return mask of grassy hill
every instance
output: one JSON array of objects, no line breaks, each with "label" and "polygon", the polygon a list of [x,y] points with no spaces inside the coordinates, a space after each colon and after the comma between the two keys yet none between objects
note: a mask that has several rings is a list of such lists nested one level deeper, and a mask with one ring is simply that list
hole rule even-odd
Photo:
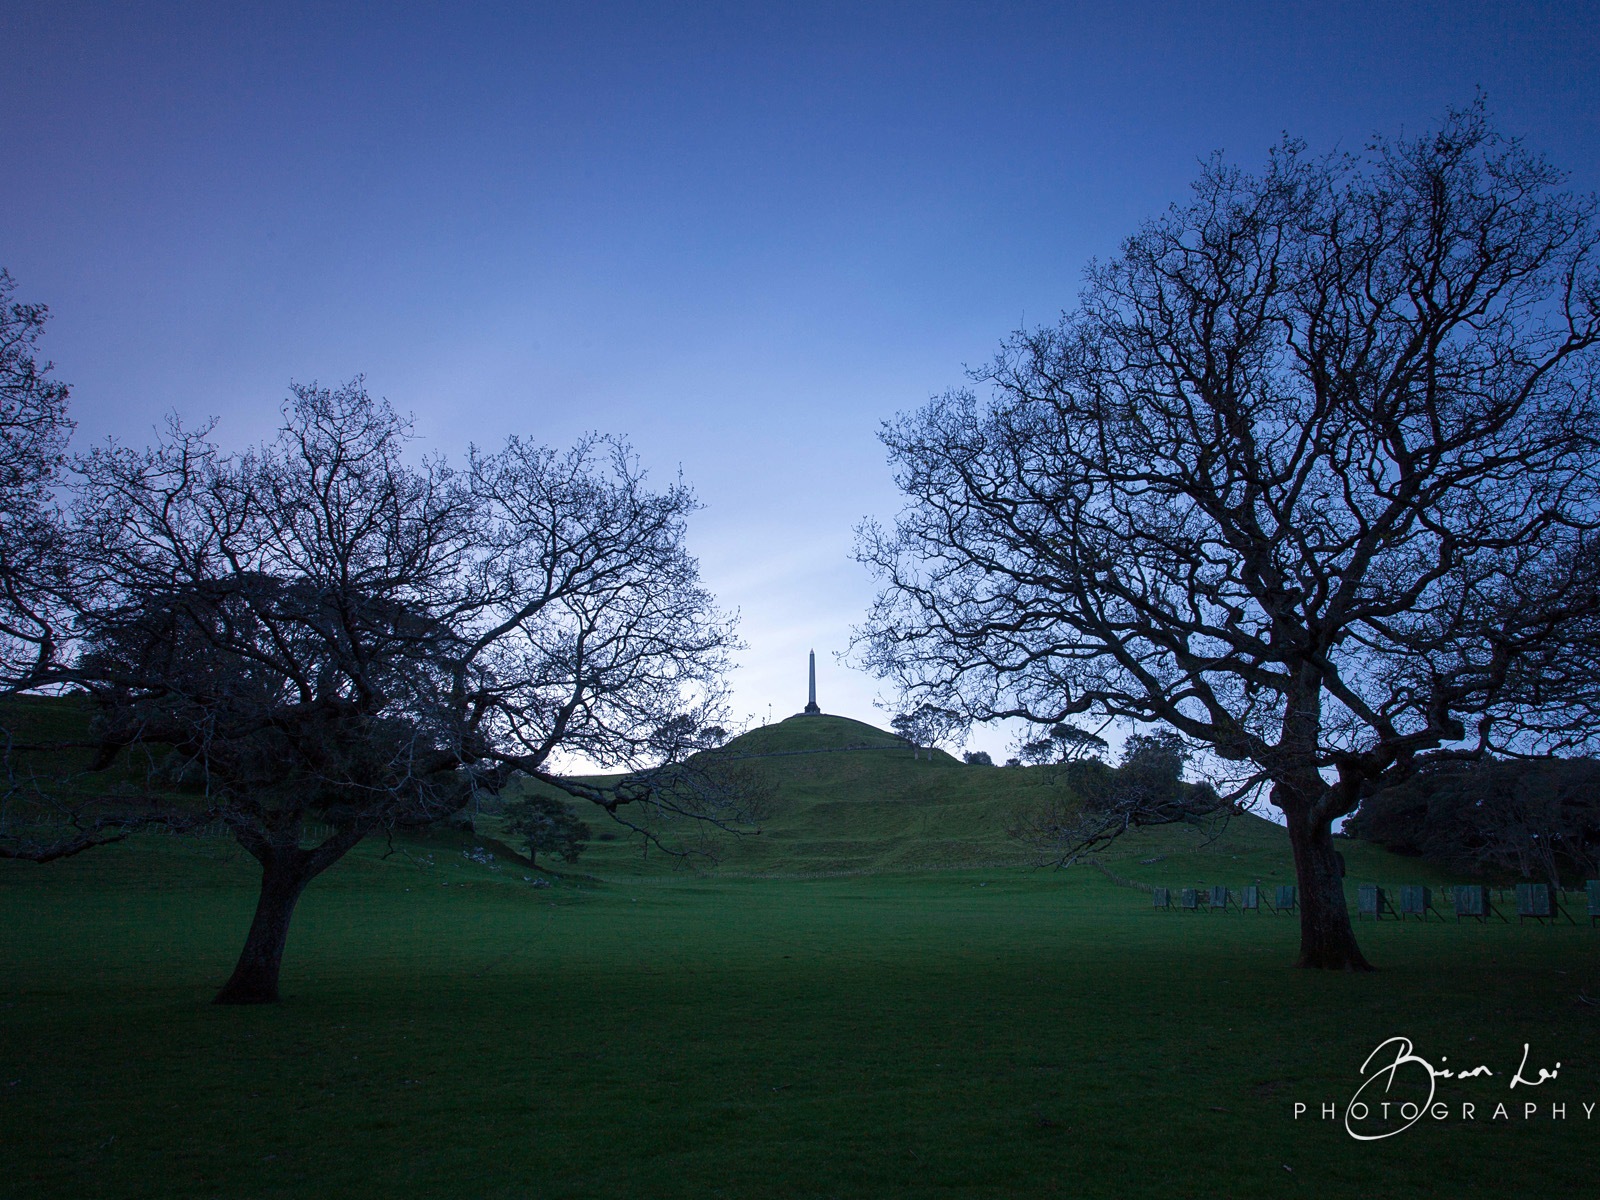
[{"label": "grassy hill", "polygon": [[[1052,785],[1046,772],[966,765],[942,751],[916,751],[897,736],[844,716],[798,716],[750,731],[728,743],[722,753],[757,770],[775,788],[757,834],[717,837],[710,847],[717,861],[696,864],[720,875],[802,876],[910,871],[961,866],[1019,865],[1030,861],[1026,849],[1005,834],[1009,816],[1019,805],[1037,802]],[[623,833],[614,841],[593,843],[581,867],[600,875],[654,871],[658,863],[641,858],[638,840]],[[629,820],[650,824],[668,836],[694,831],[666,828],[644,811],[624,811]],[[607,833],[605,817],[587,818],[598,833]]]},{"label": "grassy hill", "polygon": [[[1003,768],[968,765],[941,751],[917,756],[903,740],[863,722],[827,715],[795,717],[750,731],[727,744],[725,753],[758,767],[776,789],[759,833],[709,839],[714,860],[696,859],[693,870],[721,877],[807,877],[1029,866],[1038,863],[1036,852],[1007,833],[1015,813],[1071,794],[1060,771],[1047,767]],[[1213,841],[1205,831],[1186,826],[1135,831],[1097,857],[1105,870],[1118,879],[1144,888],[1289,883],[1295,880],[1290,850],[1283,827],[1257,817],[1240,815]],[[602,814],[583,814],[597,834],[611,840],[593,842],[576,869],[598,876],[638,878],[685,867],[658,854],[642,855],[638,838],[611,827]],[[1444,884],[1449,881],[1435,867],[1348,839],[1340,843],[1347,860],[1351,890],[1359,882]],[[491,816],[479,822],[480,831],[495,835],[499,828]],[[625,812],[630,820],[650,825],[647,812]],[[669,836],[696,830],[662,829]]]},{"label": "grassy hill", "polygon": [[[624,810],[628,818],[710,853],[685,862],[643,851],[639,838],[577,805],[597,836],[577,867],[564,872],[633,879],[691,870],[721,877],[793,878],[1030,866],[1038,862],[1034,850],[1007,834],[1017,812],[1072,795],[1061,771],[1048,767],[1000,768],[966,764],[942,751],[915,750],[898,736],[860,721],[833,715],[799,715],[745,732],[722,748],[732,760],[757,768],[774,789],[757,833],[723,834],[680,819],[672,829],[643,809]],[[1255,817],[1239,817],[1214,842],[1190,827],[1135,831],[1099,856],[1102,867],[1117,879],[1140,887],[1293,882],[1293,866],[1283,828]],[[11,697],[3,705],[5,724],[19,741],[71,740],[85,735],[90,712],[81,698]],[[1446,884],[1455,881],[1429,865],[1358,841],[1343,841],[1352,891],[1357,882]],[[493,814],[478,818],[478,833],[511,841]],[[87,765],[87,751],[56,756],[76,767]]]},{"label": "grassy hill", "polygon": [[[836,715],[809,715],[799,714],[769,725],[757,727],[729,741],[724,747],[726,753],[737,756],[757,756],[867,748],[900,751],[909,759],[912,748],[897,735],[860,721]],[[935,760],[954,764],[958,761],[943,751],[935,750]]]}]

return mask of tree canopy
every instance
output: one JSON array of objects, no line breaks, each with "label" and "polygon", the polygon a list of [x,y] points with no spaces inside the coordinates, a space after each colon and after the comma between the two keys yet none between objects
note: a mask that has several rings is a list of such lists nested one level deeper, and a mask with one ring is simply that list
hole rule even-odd
[{"label": "tree canopy", "polygon": [[7,271],[0,270],[0,688],[25,687],[35,671],[54,657],[58,643],[64,565],[60,557],[59,528],[50,491],[60,477],[73,424],[67,416],[68,385],[52,377],[53,364],[39,357],[38,343],[49,315],[46,305],[15,300],[15,284]]},{"label": "tree canopy", "polygon": [[1468,874],[1542,880],[1558,887],[1600,877],[1600,762],[1590,758],[1497,760],[1474,763],[1443,762],[1369,798],[1344,826],[1345,832],[1400,853],[1422,856],[1447,869]]},{"label": "tree canopy", "polygon": [[1140,228],[1113,259],[1090,266],[1078,304],[1053,326],[1015,333],[969,388],[955,390],[887,426],[882,435],[907,505],[892,529],[865,525],[857,552],[884,584],[857,644],[859,658],[915,698],[983,721],[1017,716],[1044,725],[1084,713],[1163,724],[1228,767],[1234,796],[1264,785],[1289,827],[1302,889],[1301,965],[1362,969],[1338,878],[1330,824],[1431,759],[1555,752],[1587,743],[1595,726],[1600,565],[1600,416],[1594,348],[1600,329],[1594,201],[1564,194],[1559,171],[1494,129],[1480,103],[1415,139],[1375,139],[1365,154],[1320,156],[1287,139],[1254,175],[1215,157],[1203,168],[1190,200]]},{"label": "tree canopy", "polygon": [[[433,822],[520,773],[602,806],[626,825],[626,805],[648,799],[659,810],[737,826],[749,813],[739,781],[690,755],[716,739],[733,626],[703,587],[683,539],[695,498],[681,482],[654,491],[627,445],[594,437],[562,452],[512,437],[497,453],[473,451],[461,470],[435,458],[412,459],[410,424],[356,380],[342,387],[294,386],[274,440],[234,454],[175,422],[152,447],[103,446],[76,461],[75,506],[59,531],[72,572],[64,590],[71,632],[30,674],[32,685],[78,690],[93,701],[97,780],[39,790],[37,807],[56,820],[30,823],[9,812],[0,852],[42,859],[111,839],[144,822],[183,827],[221,821],[262,867],[262,895],[239,962],[219,1001],[272,1000],[293,907],[307,883],[369,834]],[[605,782],[570,777],[572,764],[624,772]]]},{"label": "tree canopy", "polygon": [[567,863],[575,863],[586,847],[591,834],[590,827],[577,816],[571,805],[550,796],[537,795],[514,800],[505,805],[504,814],[506,829],[520,840],[530,860],[536,863],[539,853],[555,854]]}]

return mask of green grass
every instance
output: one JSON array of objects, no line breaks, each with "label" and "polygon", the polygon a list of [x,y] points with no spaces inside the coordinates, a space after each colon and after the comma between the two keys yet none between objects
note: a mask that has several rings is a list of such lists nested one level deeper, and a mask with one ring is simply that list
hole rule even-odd
[{"label": "green grass", "polygon": [[[772,758],[781,786],[767,833],[737,843],[714,873],[682,871],[605,842],[550,888],[513,862],[470,862],[468,834],[363,846],[308,889],[291,934],[280,1006],[217,1009],[206,1002],[231,967],[254,901],[254,866],[223,840],[147,836],[49,866],[0,862],[0,1195],[36,1197],[1025,1197],[1040,1196],[1575,1197],[1592,1195],[1600,1088],[1600,988],[1600,929],[1389,921],[1357,927],[1378,974],[1357,977],[1293,971],[1293,919],[1153,912],[1147,896],[1089,869],[1028,870],[993,825],[1042,775],[900,760],[890,751]],[[1386,1142],[1356,1143],[1334,1122],[1292,1118],[1292,1103],[1346,1102],[1365,1056],[1395,1034],[1454,1067],[1487,1062],[1499,1077],[1439,1084],[1452,1106],[1526,1096],[1502,1090],[1527,1041],[1531,1066],[1563,1064],[1538,1099],[1567,1103],[1567,1121],[1428,1122]],[[1281,829],[1240,820],[1212,844],[1178,828],[1144,833],[1104,857],[1116,874],[1175,887],[1291,878]],[[1351,882],[1444,882],[1419,863],[1346,842]]]},{"label": "green grass", "polygon": [[[717,839],[715,863],[698,861],[685,866],[723,878],[743,876],[798,877],[1022,865],[1031,862],[1031,853],[1007,835],[1008,818],[1016,807],[1032,805],[1065,787],[1056,774],[1043,768],[1003,769],[967,766],[942,751],[916,758],[905,742],[871,726],[840,716],[799,716],[749,732],[728,745],[727,750],[760,767],[776,786],[758,835]],[[656,871],[658,866],[641,857],[638,843],[623,835],[615,842],[595,842],[583,867],[606,875]],[[697,832],[687,821],[672,829],[650,819],[648,809],[624,814],[662,833],[666,839]],[[606,832],[604,820],[592,823],[598,832]]]},{"label": "green grass", "polygon": [[[1600,1100],[1599,1012],[1578,1002],[1600,988],[1590,929],[1383,923],[1360,932],[1381,973],[1354,978],[1290,971],[1295,925],[1288,919],[1155,913],[1141,894],[1082,868],[1060,873],[1007,869],[806,880],[647,877],[534,889],[513,866],[492,870],[461,858],[462,839],[409,844],[386,861],[367,846],[308,891],[291,940],[280,1007],[217,1010],[205,1001],[230,966],[252,902],[250,868],[216,843],[152,838],[48,867],[8,863],[0,873],[0,1136],[11,1194],[35,1196],[668,1196],[1425,1195],[1447,1179],[1451,1195],[1588,1196],[1597,1125],[1581,1120],[1580,1100]],[[1356,1144],[1330,1123],[1291,1120],[1292,1101],[1346,1100],[1365,1054],[1393,1034],[1411,1036],[1421,1052],[1511,1069],[1523,1042],[1564,1065],[1551,1097],[1570,1102],[1567,1123],[1431,1124],[1385,1142]],[[1192,875],[1221,876],[1255,848],[1185,849]],[[1478,1079],[1451,1094],[1480,1101],[1498,1090]]]}]

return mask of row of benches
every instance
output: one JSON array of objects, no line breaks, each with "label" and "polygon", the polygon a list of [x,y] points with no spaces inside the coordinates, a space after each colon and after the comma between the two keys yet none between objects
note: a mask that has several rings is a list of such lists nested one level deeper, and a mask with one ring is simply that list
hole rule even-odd
[{"label": "row of benches", "polygon": [[[1256,884],[1236,889],[1219,884],[1208,888],[1179,888],[1175,904],[1172,888],[1152,888],[1154,908],[1218,912],[1233,909],[1243,912],[1293,913],[1299,909],[1298,890],[1295,885],[1278,885],[1270,901]],[[1364,884],[1357,887],[1357,916],[1378,919],[1388,916],[1400,919],[1413,916],[1425,921],[1430,914],[1444,919],[1446,913],[1436,906],[1433,889],[1422,885],[1409,885],[1398,888],[1398,908],[1388,890],[1376,884]],[[1570,920],[1560,893],[1543,884],[1516,885],[1516,914],[1520,920]],[[1458,885],[1449,889],[1449,902],[1457,919],[1488,920],[1490,916],[1506,917],[1493,902],[1490,887],[1479,885]],[[1591,923],[1600,919],[1600,881],[1587,881],[1585,891],[1586,910]]]}]

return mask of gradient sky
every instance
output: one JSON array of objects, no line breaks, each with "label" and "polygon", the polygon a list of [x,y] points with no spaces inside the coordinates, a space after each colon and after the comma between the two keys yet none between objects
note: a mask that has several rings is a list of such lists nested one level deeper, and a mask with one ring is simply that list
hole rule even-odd
[{"label": "gradient sky", "polygon": [[[875,681],[836,662],[873,591],[850,555],[855,523],[898,507],[876,432],[880,422],[958,383],[1018,325],[1050,321],[1073,301],[1083,266],[1176,199],[1214,149],[1252,169],[1286,130],[1320,149],[1359,149],[1371,134],[1417,133],[1482,89],[1499,123],[1568,171],[1575,191],[1600,189],[1600,7],[1592,3],[1421,3],[791,4],[76,4],[0,2],[0,257],[25,299],[52,307],[45,347],[72,388],[80,448],[108,436],[144,442],[164,413],[221,418],[218,437],[239,446],[270,433],[289,380],[337,383],[357,374],[415,419],[425,444],[453,454],[518,432],[558,446],[591,429],[628,436],[659,481],[681,470],[705,503],[690,532],[710,587],[741,616],[747,649],[733,683],[735,716],[783,718],[804,705],[806,649],[816,647],[822,708],[882,724]],[[993,730],[969,741],[1002,756],[1010,737]]]}]

